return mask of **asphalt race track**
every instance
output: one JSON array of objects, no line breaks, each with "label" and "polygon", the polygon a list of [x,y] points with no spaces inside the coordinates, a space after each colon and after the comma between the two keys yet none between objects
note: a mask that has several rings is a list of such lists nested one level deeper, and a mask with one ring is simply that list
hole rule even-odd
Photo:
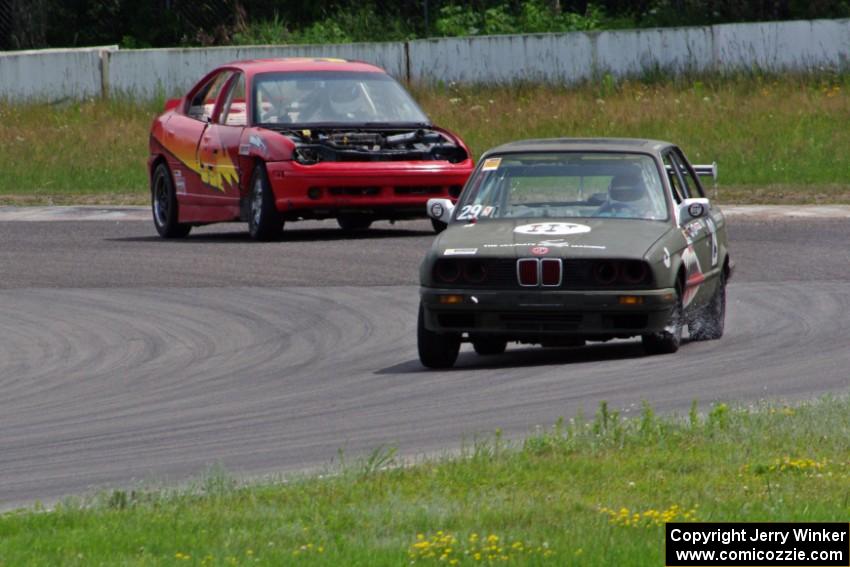
[{"label": "asphalt race track", "polygon": [[208,226],[181,242],[160,241],[149,222],[0,222],[0,509],[107,487],[127,487],[138,482],[183,480],[219,463],[232,473],[250,475],[325,466],[342,450],[351,458],[388,444],[411,456],[455,449],[465,439],[500,428],[513,437],[581,411],[591,416],[600,399],[634,412],[645,399],[658,410],[685,412],[695,398],[704,410],[714,400],[746,404],[765,399],[796,399],[846,391],[850,377],[850,223],[846,220],[736,220],[731,222],[730,239],[738,269],[730,286],[727,332],[721,341],[687,344],[674,356],[644,357],[639,342],[617,342],[576,349],[545,349],[513,345],[504,356],[478,357],[465,345],[456,370],[427,372],[418,363],[415,345],[418,265],[432,238],[428,222],[381,224],[365,236],[348,240],[331,222],[289,225],[284,242],[250,243],[242,226]]}]

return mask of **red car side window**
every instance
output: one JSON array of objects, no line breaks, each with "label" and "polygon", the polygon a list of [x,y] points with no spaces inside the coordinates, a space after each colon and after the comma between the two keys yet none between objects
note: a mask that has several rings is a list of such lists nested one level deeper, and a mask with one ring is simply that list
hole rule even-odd
[{"label": "red car side window", "polygon": [[221,124],[232,126],[247,126],[246,96],[245,77],[241,72],[234,82],[228,94],[218,121]]},{"label": "red car side window", "polygon": [[231,77],[233,73],[232,71],[222,71],[213,77],[202,87],[198,90],[191,100],[187,111],[187,115],[192,118],[203,121],[209,121],[212,117],[216,102],[221,90]]}]

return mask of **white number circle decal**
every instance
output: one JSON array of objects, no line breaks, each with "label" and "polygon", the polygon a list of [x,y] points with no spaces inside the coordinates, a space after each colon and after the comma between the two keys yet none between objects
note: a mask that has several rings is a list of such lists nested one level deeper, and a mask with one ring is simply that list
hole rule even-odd
[{"label": "white number circle decal", "polygon": [[515,233],[538,235],[568,235],[586,233],[591,231],[591,227],[584,225],[571,223],[557,222],[551,222],[549,223],[537,223],[518,226],[514,229]]}]

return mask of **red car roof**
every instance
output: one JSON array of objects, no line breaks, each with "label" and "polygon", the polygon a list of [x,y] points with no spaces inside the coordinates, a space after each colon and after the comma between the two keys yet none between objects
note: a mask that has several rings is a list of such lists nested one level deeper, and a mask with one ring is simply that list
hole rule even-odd
[{"label": "red car roof", "polygon": [[252,74],[272,72],[334,71],[351,72],[363,72],[386,73],[383,69],[367,63],[350,61],[342,59],[332,58],[297,57],[290,58],[258,59],[237,61],[221,66],[239,68],[247,74]]}]

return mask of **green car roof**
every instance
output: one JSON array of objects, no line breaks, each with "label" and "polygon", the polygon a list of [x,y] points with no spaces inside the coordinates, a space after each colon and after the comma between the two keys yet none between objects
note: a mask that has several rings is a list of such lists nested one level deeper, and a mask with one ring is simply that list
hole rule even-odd
[{"label": "green car roof", "polygon": [[654,153],[673,145],[669,142],[656,140],[631,138],[552,138],[550,139],[533,139],[511,142],[494,148],[486,152],[485,156],[504,153],[539,152],[552,151],[556,152],[563,151],[623,152],[631,152],[640,151]]}]

